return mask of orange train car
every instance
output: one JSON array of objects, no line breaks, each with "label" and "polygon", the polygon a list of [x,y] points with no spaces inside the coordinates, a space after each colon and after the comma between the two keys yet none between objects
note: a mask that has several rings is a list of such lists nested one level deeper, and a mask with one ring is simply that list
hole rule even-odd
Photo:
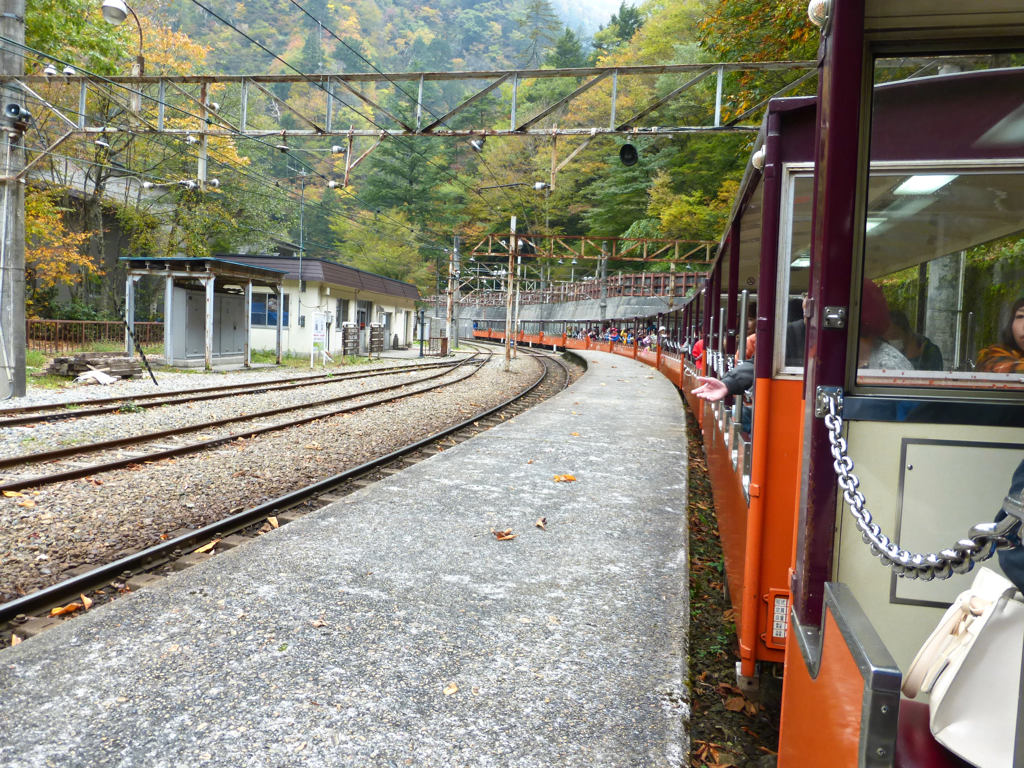
[{"label": "orange train car", "polygon": [[[956,595],[968,586],[978,563],[1024,582],[1024,554],[1018,546],[992,554],[999,539],[976,527],[1024,491],[1024,255],[1024,6],[999,1],[902,3],[860,0],[812,0],[810,12],[821,26],[818,96],[772,100],[715,261],[701,289],[673,311],[649,318],[609,319],[607,325],[634,330],[634,344],[566,335],[566,324],[538,324],[518,342],[600,350],[632,357],[658,369],[681,388],[704,433],[738,634],[740,680],[753,681],[766,664],[783,672],[779,767],[964,765],[928,732],[928,705],[900,696],[900,683],[915,653]],[[692,395],[702,372],[719,378],[744,361],[749,317],[755,318],[752,392],[711,403]],[[1020,664],[994,672],[1020,682],[996,751],[997,765],[1024,766],[1024,678]],[[638,344],[639,328],[666,327],[652,348]],[[1020,533],[1012,503],[1002,532]],[[500,324],[477,335],[501,338]],[[951,744],[968,761],[971,746]],[[842,492],[852,475],[859,493]]]}]

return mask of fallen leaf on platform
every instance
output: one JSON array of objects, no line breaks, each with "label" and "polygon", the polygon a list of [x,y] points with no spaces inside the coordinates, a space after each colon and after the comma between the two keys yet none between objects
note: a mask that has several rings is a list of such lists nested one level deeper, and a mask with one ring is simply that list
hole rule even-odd
[{"label": "fallen leaf on platform", "polygon": [[30,499],[25,499],[16,503],[17,505],[22,507],[31,508],[35,506],[35,501]]},{"label": "fallen leaf on platform", "polygon": [[459,690],[457,684],[454,682],[450,682],[443,690],[443,695],[450,696],[454,694]]},{"label": "fallen leaf on platform", "polygon": [[553,479],[555,483],[556,482],[575,482],[577,478],[573,475],[569,474],[565,474],[563,475],[555,475]]},{"label": "fallen leaf on platform", "polygon": [[11,646],[13,646],[21,643],[22,642],[22,638],[18,635],[14,634],[11,639]]},{"label": "fallen leaf on platform", "polygon": [[535,522],[535,526],[543,530],[546,530],[546,517],[541,517]]},{"label": "fallen leaf on platform", "polygon": [[579,436],[580,433],[576,432],[572,432],[574,433],[570,433],[572,437],[573,436]]},{"label": "fallen leaf on platform", "polygon": [[531,459],[526,462],[528,464],[533,464],[535,460]]},{"label": "fallen leaf on platform", "polygon": [[502,541],[511,540],[517,537],[517,534],[513,533],[512,529],[507,529],[503,531],[492,530],[492,532],[498,541]]},{"label": "fallen leaf on platform", "polygon": [[315,628],[319,628],[328,626],[328,623],[322,619],[319,619],[311,621],[311,626]]},{"label": "fallen leaf on platform", "polygon": [[20,492],[16,491],[4,490],[2,494],[6,497],[20,497],[24,495]]},{"label": "fallen leaf on platform", "polygon": [[93,600],[83,594],[80,595],[83,607],[87,610],[91,608],[93,604]]}]

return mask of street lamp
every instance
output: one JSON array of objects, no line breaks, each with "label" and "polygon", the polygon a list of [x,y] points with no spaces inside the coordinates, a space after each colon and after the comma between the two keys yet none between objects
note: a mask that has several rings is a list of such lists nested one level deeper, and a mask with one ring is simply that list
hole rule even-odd
[{"label": "street lamp", "polygon": [[135,66],[136,71],[132,71],[133,76],[142,76],[144,72],[143,41],[141,23],[132,8],[123,0],[103,0],[101,8],[104,20],[113,25],[119,25],[125,21],[129,14],[133,17],[138,27],[139,45]]}]

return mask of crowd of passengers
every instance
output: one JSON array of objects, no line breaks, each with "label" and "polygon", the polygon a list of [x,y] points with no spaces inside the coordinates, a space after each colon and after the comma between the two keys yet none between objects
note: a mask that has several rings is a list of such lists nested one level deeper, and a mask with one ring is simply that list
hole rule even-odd
[{"label": "crowd of passengers", "polygon": [[632,345],[636,344],[643,349],[654,349],[660,344],[664,345],[667,338],[665,326],[659,328],[652,324],[646,327],[620,329],[609,324],[605,324],[602,328],[577,328],[569,327],[566,331],[567,337],[579,340],[588,339],[592,341],[602,341]]}]

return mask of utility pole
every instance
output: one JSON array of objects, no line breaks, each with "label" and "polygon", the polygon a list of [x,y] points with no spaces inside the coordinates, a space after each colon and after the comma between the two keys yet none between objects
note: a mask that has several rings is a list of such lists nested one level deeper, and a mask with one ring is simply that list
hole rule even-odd
[{"label": "utility pole", "polygon": [[599,282],[600,298],[599,302],[600,316],[602,327],[607,316],[607,262],[608,254],[606,245],[602,243],[601,256],[599,262]]},{"label": "utility pole", "polygon": [[[519,320],[520,292],[522,276],[522,268],[521,253],[518,246],[518,237],[516,240],[516,266],[515,289],[515,297],[513,326],[516,340],[518,340],[519,330]],[[517,357],[518,345],[513,348],[513,357]]]},{"label": "utility pole", "polygon": [[446,287],[446,336],[449,347],[449,352],[454,352],[454,342],[452,330],[453,308],[453,295],[454,289],[453,285],[455,278],[455,256],[454,252],[449,252],[448,265],[448,275]]},{"label": "utility pole", "polygon": [[506,292],[505,348],[505,372],[510,372],[511,366],[512,307],[515,255],[517,250],[516,217],[512,215],[510,225],[510,238],[508,252],[508,258]]},{"label": "utility pole", "polygon": [[454,329],[451,335],[453,349],[459,345],[459,328],[458,326],[460,314],[461,286],[461,271],[459,246],[460,246],[459,236],[455,234],[453,255],[454,265],[453,288],[453,319]]},{"label": "utility pole", "polygon": [[[23,135],[27,125],[27,120],[10,120],[3,128],[2,146],[4,157],[2,208],[0,212],[0,400],[26,395],[26,359],[24,184],[16,177],[24,165]],[[24,72],[24,54],[19,46],[24,43],[25,0],[5,0],[0,18],[0,33],[12,43],[0,45],[0,75],[8,80],[22,76]],[[15,105],[14,112],[24,111],[22,94],[4,86],[0,106],[9,120],[11,114],[6,105]]]}]

